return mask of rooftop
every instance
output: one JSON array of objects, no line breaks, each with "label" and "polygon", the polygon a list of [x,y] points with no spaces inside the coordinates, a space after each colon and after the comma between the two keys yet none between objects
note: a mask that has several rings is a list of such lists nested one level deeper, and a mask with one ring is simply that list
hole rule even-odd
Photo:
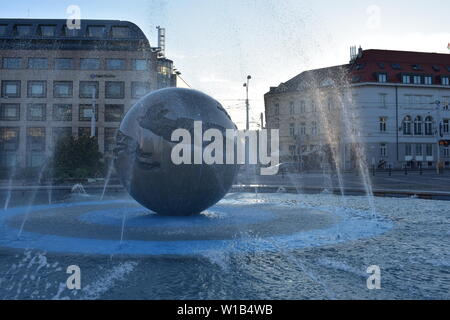
[{"label": "rooftop", "polygon": [[[407,84],[411,84],[415,82],[409,77],[420,76],[420,83],[415,84],[440,85],[447,85],[443,78],[450,78],[450,54],[444,54],[406,51],[380,50],[363,50],[361,54],[353,61],[348,64],[306,71],[283,83],[276,87],[271,87],[268,94],[299,91],[308,87],[315,86],[319,86],[323,87],[338,83],[341,81],[349,83],[366,83],[368,82],[379,83],[378,74],[385,74],[386,83],[404,83],[404,76],[409,79]],[[431,84],[424,81],[426,76],[428,82],[431,77]]]},{"label": "rooftop", "polygon": [[126,50],[149,49],[150,45],[148,40],[140,28],[131,22],[116,20],[80,20],[79,28],[74,24],[68,26],[66,19],[0,19],[0,49],[16,49],[71,50]]}]

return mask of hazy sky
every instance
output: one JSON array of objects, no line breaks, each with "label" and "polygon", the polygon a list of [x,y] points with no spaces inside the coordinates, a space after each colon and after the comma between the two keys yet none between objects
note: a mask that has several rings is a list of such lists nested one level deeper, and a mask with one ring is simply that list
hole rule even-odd
[{"label": "hazy sky", "polygon": [[342,1],[320,0],[132,0],[125,1],[105,0],[23,0],[17,1],[1,0],[1,16],[7,18],[67,18],[66,9],[69,5],[78,5],[81,9],[81,17],[85,19],[112,19],[129,20],[140,26],[150,39],[152,45],[156,46],[156,26],[160,25],[167,28],[167,56],[174,60],[176,67],[183,73],[182,77],[194,88],[205,92],[220,100],[241,128],[245,122],[245,90],[242,85],[249,73],[253,78],[250,89],[252,116],[256,122],[263,109],[263,96],[270,86],[276,86],[303,71],[309,69],[347,63],[349,59],[349,46],[360,45],[365,49],[393,49],[448,53],[447,45],[450,41],[450,1],[439,0],[417,1],[413,0],[379,1],[353,0]]}]

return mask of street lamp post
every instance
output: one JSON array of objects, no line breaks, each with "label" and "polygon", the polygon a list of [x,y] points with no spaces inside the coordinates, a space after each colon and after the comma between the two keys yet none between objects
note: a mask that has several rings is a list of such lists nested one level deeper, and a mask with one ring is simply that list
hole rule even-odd
[{"label": "street lamp post", "polygon": [[249,100],[249,83],[252,78],[249,74],[247,77],[247,82],[243,85],[246,89],[246,128],[247,132],[250,128],[249,120],[249,107],[250,109]]}]

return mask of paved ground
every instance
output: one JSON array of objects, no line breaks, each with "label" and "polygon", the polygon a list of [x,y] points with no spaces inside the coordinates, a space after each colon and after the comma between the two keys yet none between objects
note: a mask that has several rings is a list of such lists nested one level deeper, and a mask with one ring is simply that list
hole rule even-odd
[{"label": "paved ground", "polygon": [[[410,171],[407,176],[404,171],[394,171],[390,177],[388,172],[378,172],[374,177],[371,173],[369,177],[374,189],[393,190],[407,190],[430,191],[450,192],[450,171],[440,175],[433,171],[425,171],[422,175],[417,171]],[[240,176],[238,182],[242,184],[282,185],[287,186],[292,186],[300,188],[322,188],[339,187],[339,181],[336,175],[332,176],[328,174],[316,173],[307,173],[305,174],[295,174],[271,176]],[[345,173],[342,177],[343,188],[364,189],[364,185],[362,177],[352,173]]]}]

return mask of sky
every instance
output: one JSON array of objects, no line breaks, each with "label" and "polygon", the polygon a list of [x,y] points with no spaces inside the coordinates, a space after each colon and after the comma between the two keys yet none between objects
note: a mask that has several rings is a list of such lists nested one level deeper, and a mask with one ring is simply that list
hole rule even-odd
[{"label": "sky", "polygon": [[166,56],[173,60],[176,68],[182,72],[182,78],[193,88],[203,91],[220,101],[240,128],[245,127],[245,89],[243,85],[248,74],[252,76],[249,89],[252,127],[256,128],[260,113],[264,111],[264,95],[270,88],[286,81],[305,70],[343,64],[349,62],[349,47],[355,45],[367,49],[385,49],[448,53],[447,45],[450,41],[450,1],[438,0],[419,1],[415,0],[381,0],[377,1],[355,0],[202,0],[130,0],[126,1],[104,0],[24,0],[16,1],[2,0],[0,16],[4,18],[68,18],[67,8],[71,5],[79,5],[82,19],[115,19],[133,21],[144,31],[153,46],[157,45],[157,26],[166,27]]}]

